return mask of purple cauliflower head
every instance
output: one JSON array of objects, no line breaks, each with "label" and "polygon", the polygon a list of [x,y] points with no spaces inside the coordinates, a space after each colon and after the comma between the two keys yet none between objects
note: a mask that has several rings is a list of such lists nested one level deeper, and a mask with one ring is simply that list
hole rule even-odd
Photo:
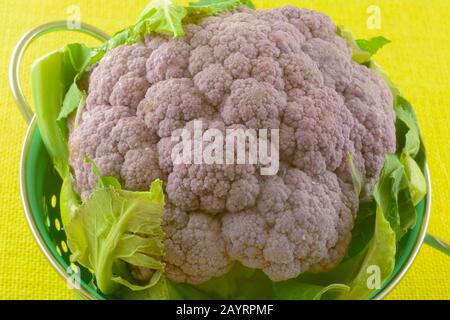
[{"label": "purple cauliflower head", "polygon": [[[286,7],[278,9],[256,11],[240,8],[236,11],[202,19],[197,25],[185,25],[186,36],[180,39],[171,39],[161,36],[148,36],[140,43],[111,50],[90,72],[88,101],[78,126],[70,131],[69,148],[74,184],[83,199],[87,198],[97,182],[90,165],[83,160],[87,156],[95,162],[103,175],[114,176],[129,190],[147,190],[152,181],[159,178],[165,182],[166,206],[163,216],[167,267],[166,274],[172,281],[196,284],[226,274],[236,260],[248,267],[260,269],[274,281],[288,280],[308,271],[319,272],[333,269],[345,256],[358,206],[358,196],[355,192],[346,159],[349,153],[364,179],[364,196],[370,194],[383,166],[385,153],[396,151],[395,120],[392,95],[386,83],[373,71],[352,61],[352,51],[338,34],[335,24],[323,14],[305,9]],[[262,176],[256,165],[228,164],[174,164],[170,155],[174,146],[171,135],[180,128],[191,132],[197,120],[224,133],[228,128],[279,129],[281,169],[276,176]]]}]

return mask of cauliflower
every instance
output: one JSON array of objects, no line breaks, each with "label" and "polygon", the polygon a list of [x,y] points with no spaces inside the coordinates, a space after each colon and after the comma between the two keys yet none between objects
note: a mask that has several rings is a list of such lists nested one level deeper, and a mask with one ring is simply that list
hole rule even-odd
[{"label": "cauliflower", "polygon": [[[103,175],[116,177],[127,190],[145,191],[156,178],[164,182],[167,201],[164,214],[166,276],[173,281],[198,284],[227,273],[236,260],[250,268],[261,269],[273,282],[294,278],[305,272],[322,272],[334,268],[345,256],[359,203],[346,158],[349,153],[364,179],[364,196],[369,196],[380,174],[386,153],[395,152],[396,146],[393,99],[390,89],[376,73],[352,60],[352,50],[338,34],[336,26],[327,16],[314,11],[292,7],[255,11],[243,8],[231,12],[204,18],[197,23],[185,26],[186,36],[175,39],[158,35],[147,36],[143,41],[111,50],[90,72],[87,103],[78,126],[71,130],[69,140],[70,164],[76,189],[85,200],[95,187],[97,179],[83,157],[87,156],[95,162]],[[280,129],[280,168],[278,176],[261,176],[255,165],[173,164],[170,157],[173,144],[170,134],[177,129],[192,130],[195,120],[202,120],[208,127],[223,131],[229,128]]]}]

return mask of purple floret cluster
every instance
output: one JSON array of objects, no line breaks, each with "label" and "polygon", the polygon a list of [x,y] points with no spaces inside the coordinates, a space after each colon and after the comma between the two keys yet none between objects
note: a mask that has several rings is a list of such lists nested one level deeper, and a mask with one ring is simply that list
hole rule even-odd
[{"label": "purple floret cluster", "polygon": [[[236,261],[248,267],[260,269],[275,282],[291,279],[305,272],[320,272],[330,270],[341,262],[346,253],[359,203],[346,158],[350,154],[358,170],[364,178],[364,196],[370,194],[383,166],[385,153],[396,151],[395,120],[392,95],[386,83],[373,71],[352,61],[352,51],[337,33],[336,26],[327,16],[311,10],[286,7],[272,10],[255,11],[241,8],[233,12],[206,18],[194,25],[185,25],[186,36],[176,39],[158,36],[147,36],[143,42],[110,50],[90,73],[88,99],[79,124],[70,134],[70,162],[77,191],[86,199],[95,187],[97,180],[89,164],[84,161],[85,154],[96,163],[103,175],[117,177],[127,190],[145,191],[155,179],[163,179],[166,195],[164,216],[166,275],[171,281],[198,284],[227,273]],[[275,176],[261,176],[256,165],[241,165],[173,164],[170,156],[173,145],[170,134],[178,129],[192,130],[195,120],[202,120],[206,127],[223,131],[232,127],[280,130],[280,173]]]}]

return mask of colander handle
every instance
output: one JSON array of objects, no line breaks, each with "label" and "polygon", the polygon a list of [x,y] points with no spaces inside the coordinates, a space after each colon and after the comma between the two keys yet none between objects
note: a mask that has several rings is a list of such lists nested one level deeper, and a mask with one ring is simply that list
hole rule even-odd
[{"label": "colander handle", "polygon": [[428,234],[427,234],[425,238],[425,243],[430,246],[434,248],[449,256],[450,256],[450,244],[443,240],[432,235]]},{"label": "colander handle", "polygon": [[73,26],[69,25],[67,21],[55,21],[39,26],[28,32],[19,40],[13,51],[9,66],[9,79],[11,91],[19,109],[27,123],[30,123],[34,115],[33,111],[24,96],[20,80],[20,67],[23,56],[24,53],[31,43],[42,36],[46,34],[58,31],[75,31],[87,34],[101,41],[106,41],[110,39],[110,36],[94,26],[84,23],[80,23],[79,27],[74,28]]}]

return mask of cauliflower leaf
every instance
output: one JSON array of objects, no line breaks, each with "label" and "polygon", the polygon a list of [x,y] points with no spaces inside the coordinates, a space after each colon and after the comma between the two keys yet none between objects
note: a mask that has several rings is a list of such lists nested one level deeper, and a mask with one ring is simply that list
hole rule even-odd
[{"label": "cauliflower leaf", "polygon": [[72,182],[72,178],[69,174],[63,181],[61,188],[60,197],[60,210],[61,220],[64,227],[66,227],[74,216],[81,203],[80,197],[78,195],[74,190]]},{"label": "cauliflower leaf", "polygon": [[151,32],[161,33],[171,35],[175,37],[179,37],[184,35],[182,20],[187,16],[187,9],[181,5],[175,3],[171,0],[154,0],[149,3],[140,16],[137,24],[134,29],[135,32],[143,31],[148,33]]},{"label": "cauliflower leaf", "polygon": [[413,205],[418,205],[427,193],[427,186],[425,177],[417,163],[410,155],[406,154],[402,154],[401,161],[405,169],[405,173],[409,183],[408,185]]},{"label": "cauliflower leaf", "polygon": [[427,186],[424,174],[422,173],[421,169],[425,164],[425,150],[415,115],[414,110],[409,102],[402,97],[398,97],[398,102],[395,108],[397,119],[397,140],[402,152],[400,156],[400,160],[404,167],[408,183],[409,190],[412,198],[413,204],[416,205],[424,198],[427,193]]},{"label": "cauliflower leaf", "polygon": [[[164,203],[164,195],[161,181],[157,180],[153,183],[149,192],[131,192],[110,187],[97,189],[78,209],[66,229],[69,246],[73,254],[71,259],[78,262],[85,267],[94,271],[98,288],[105,294],[109,295],[113,294],[123,286],[133,291],[140,291],[152,288],[160,281],[163,276],[165,265],[162,261],[164,250],[163,242],[164,234],[161,226]],[[153,274],[150,280],[144,284],[132,282],[124,276],[123,267],[123,262],[152,270]]]},{"label": "cauliflower leaf", "polygon": [[39,59],[33,64],[31,74],[31,85],[33,100],[36,112],[36,117],[42,139],[57,171],[64,178],[68,172],[68,156],[69,152],[65,133],[57,123],[58,116],[65,93],[68,90],[67,75],[71,70],[67,63],[66,57],[64,51],[56,51]]},{"label": "cauliflower leaf", "polygon": [[121,185],[117,178],[109,176],[102,176],[100,170],[93,160],[92,161],[86,154],[85,157],[85,162],[91,165],[91,169],[93,173],[97,178],[98,180],[97,184],[99,189],[101,189],[109,187],[116,189],[121,189]]},{"label": "cauliflower leaf", "polygon": [[415,208],[410,198],[405,170],[397,155],[387,154],[385,160],[385,164],[379,180],[374,189],[374,197],[378,207],[384,215],[397,235],[399,241],[407,231],[415,225],[416,217],[416,213]]},{"label": "cauliflower leaf", "polygon": [[359,48],[364,51],[369,53],[371,56],[375,55],[378,51],[386,45],[392,42],[388,39],[382,36],[378,36],[367,40],[365,39],[360,39],[356,40],[356,42]]},{"label": "cauliflower leaf", "polygon": [[189,3],[188,10],[193,13],[202,13],[210,15],[213,15],[221,13],[230,11],[240,6],[244,5],[250,8],[254,9],[255,7],[251,1],[247,0],[201,0],[197,2],[193,2]]},{"label": "cauliflower leaf", "polygon": [[345,293],[349,292],[350,288],[346,285],[340,284],[332,284],[326,287],[322,286],[309,284],[296,281],[288,281],[276,285],[275,294],[275,299],[282,300],[334,300],[341,295]]},{"label": "cauliflower leaf", "polygon": [[[386,279],[388,279],[395,267],[396,241],[395,233],[392,229],[390,224],[383,214],[381,207],[378,206],[377,209],[374,235],[370,243],[365,257],[359,271],[353,280],[349,283],[350,291],[342,295],[340,299],[369,299],[376,287],[383,284]],[[380,274],[380,282],[371,286],[368,285],[370,280],[368,273],[373,268],[377,268]]]},{"label": "cauliflower leaf", "polygon": [[370,59],[383,47],[392,41],[382,36],[375,37],[370,39],[356,39],[351,31],[346,29],[342,26],[339,26],[337,31],[340,36],[345,40],[353,52],[353,60],[360,64],[364,64],[370,62]]},{"label": "cauliflower leaf", "polygon": [[421,147],[421,142],[420,133],[414,113],[412,108],[408,101],[401,97],[400,97],[398,103],[395,108],[395,110],[397,117],[397,121],[401,123],[397,125],[397,134],[399,143],[404,152],[405,153],[414,158],[419,154]]}]

